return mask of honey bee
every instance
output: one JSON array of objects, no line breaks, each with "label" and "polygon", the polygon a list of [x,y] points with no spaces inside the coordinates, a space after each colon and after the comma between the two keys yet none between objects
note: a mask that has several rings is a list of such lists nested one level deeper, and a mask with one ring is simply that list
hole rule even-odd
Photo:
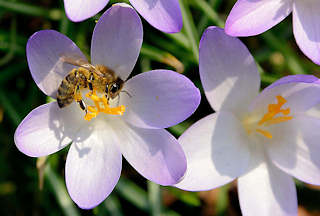
[{"label": "honey bee", "polygon": [[62,81],[58,89],[57,98],[58,106],[62,108],[70,104],[75,100],[79,105],[81,109],[87,113],[87,107],[85,103],[82,99],[80,91],[87,88],[93,93],[94,89],[97,93],[104,94],[108,101],[118,96],[124,84],[124,82],[121,78],[116,75],[114,71],[103,65],[90,65],[87,61],[80,59],[74,59],[66,57],[63,57],[62,61],[72,65],[79,66],[78,68],[72,69]]}]

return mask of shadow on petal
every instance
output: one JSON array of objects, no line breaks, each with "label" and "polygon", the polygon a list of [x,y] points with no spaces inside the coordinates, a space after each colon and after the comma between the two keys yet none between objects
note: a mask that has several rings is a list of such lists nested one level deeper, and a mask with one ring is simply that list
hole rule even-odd
[{"label": "shadow on petal", "polygon": [[211,140],[212,144],[212,150],[211,154],[214,166],[217,171],[223,176],[228,176],[234,178],[241,176],[247,169],[250,158],[250,154],[249,147],[250,142],[244,129],[240,122],[232,113],[226,112],[220,112],[217,117]]}]

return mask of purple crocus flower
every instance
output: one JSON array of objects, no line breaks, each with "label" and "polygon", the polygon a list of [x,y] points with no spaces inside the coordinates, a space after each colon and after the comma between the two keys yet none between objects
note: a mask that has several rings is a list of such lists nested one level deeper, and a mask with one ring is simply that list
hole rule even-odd
[{"label": "purple crocus flower", "polygon": [[292,12],[293,22],[293,30],[296,41],[302,52],[316,64],[320,64],[320,1],[318,0],[238,0],[231,11],[227,19],[225,27],[226,33],[232,36],[250,36],[259,34],[266,31],[280,22]]},{"label": "purple crocus flower", "polygon": [[200,44],[200,75],[206,96],[211,106],[217,112],[203,118],[191,126],[178,140],[186,153],[188,167],[184,179],[175,186],[182,189],[194,191],[209,190],[221,186],[238,178],[238,189],[240,204],[243,215],[297,215],[297,196],[294,182],[292,177],[311,184],[320,184],[320,147],[319,143],[320,135],[320,115],[319,111],[320,95],[319,79],[311,75],[303,75],[287,76],[277,81],[259,93],[260,81],[258,70],[253,58],[245,46],[239,39],[226,35],[223,29],[215,27],[209,27],[203,35]]},{"label": "purple crocus flower", "polygon": [[[133,77],[126,81],[119,101],[115,98],[113,103],[124,105],[126,109],[123,115],[112,115],[100,113],[89,121],[84,119],[85,114],[75,102],[63,108],[58,107],[57,102],[53,102],[37,107],[29,113],[17,128],[14,139],[19,150],[28,156],[37,157],[48,155],[56,152],[65,147],[72,142],[67,156],[65,174],[67,189],[72,199],[82,208],[93,208],[105,199],[112,191],[119,179],[121,170],[122,156],[141,174],[148,179],[162,185],[173,185],[184,175],[186,168],[186,159],[181,147],[175,138],[168,132],[164,128],[174,125],[184,120],[194,112],[200,101],[200,92],[189,79],[182,75],[168,70],[153,70]],[[126,80],[135,65],[142,44],[143,34],[141,20],[135,11],[129,6],[125,4],[116,4],[104,13],[96,25],[93,33],[91,47],[91,61],[93,65],[102,64],[115,71],[117,75]],[[30,70],[34,80],[40,89],[47,95],[56,98],[58,86],[64,78],[75,66],[65,63],[61,56],[85,58],[79,48],[67,37],[53,30],[42,30],[31,36],[27,44],[27,57]]]},{"label": "purple crocus flower", "polygon": [[[154,27],[164,32],[169,33],[175,33],[180,31],[182,27],[182,17],[178,0],[130,0],[130,2],[135,9]],[[65,9],[67,17],[72,21],[79,22],[89,18],[95,15],[103,9],[107,4],[110,0],[64,0]]]}]

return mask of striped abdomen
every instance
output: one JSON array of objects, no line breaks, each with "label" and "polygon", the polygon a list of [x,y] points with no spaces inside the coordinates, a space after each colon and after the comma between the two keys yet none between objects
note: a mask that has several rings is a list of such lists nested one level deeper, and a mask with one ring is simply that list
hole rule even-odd
[{"label": "striped abdomen", "polygon": [[79,73],[77,69],[73,69],[62,81],[58,89],[57,96],[57,101],[60,108],[62,108],[72,103],[74,99],[75,93],[77,86],[79,87],[79,90],[87,87],[87,80],[85,75],[81,73]]}]

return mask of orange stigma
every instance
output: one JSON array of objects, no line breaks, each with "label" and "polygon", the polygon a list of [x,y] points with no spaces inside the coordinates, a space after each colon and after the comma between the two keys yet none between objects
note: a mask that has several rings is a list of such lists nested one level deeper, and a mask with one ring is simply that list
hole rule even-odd
[{"label": "orange stigma", "polygon": [[90,121],[91,119],[96,117],[100,112],[113,115],[123,115],[123,114],[125,111],[125,106],[123,105],[121,105],[117,107],[110,107],[107,99],[105,96],[99,97],[96,93],[94,90],[92,93],[90,92],[85,95],[89,98],[94,102],[95,106],[88,106],[88,111],[85,116],[84,119]]}]

